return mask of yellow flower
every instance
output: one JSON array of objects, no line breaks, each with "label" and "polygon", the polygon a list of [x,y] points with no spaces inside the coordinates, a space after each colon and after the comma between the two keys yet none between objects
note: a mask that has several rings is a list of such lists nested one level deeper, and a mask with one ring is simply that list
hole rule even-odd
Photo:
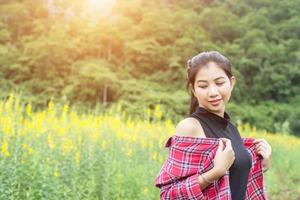
[{"label": "yellow flower", "polygon": [[125,119],[126,117],[126,112],[124,111],[122,111],[122,119]]},{"label": "yellow flower", "polygon": [[73,141],[70,139],[66,139],[63,144],[62,147],[63,154],[65,155],[69,153],[70,153],[73,148]]},{"label": "yellow flower", "polygon": [[56,168],[53,174],[56,178],[57,177],[60,175],[58,171],[57,170]]},{"label": "yellow flower", "polygon": [[48,135],[47,138],[47,142],[50,149],[54,149],[55,147],[55,143],[54,145],[53,139],[51,135]]},{"label": "yellow flower", "polygon": [[55,114],[55,106],[53,100],[52,98],[48,104],[48,113],[53,114]]},{"label": "yellow flower", "polygon": [[146,109],[146,113],[148,117],[148,119],[151,115],[151,109],[149,108]]},{"label": "yellow flower", "polygon": [[165,158],[163,156],[159,156],[159,159],[158,159],[160,163],[163,163]]},{"label": "yellow flower", "polygon": [[4,117],[1,119],[1,124],[3,128],[4,134],[5,136],[6,134],[6,136],[11,134],[12,128],[12,119],[8,116]]},{"label": "yellow flower", "polygon": [[162,113],[159,105],[156,105],[154,109],[154,114],[158,120],[160,120],[162,116]]},{"label": "yellow flower", "polygon": [[75,159],[76,164],[79,165],[80,163],[80,161],[81,157],[80,152],[76,152]]},{"label": "yellow flower", "polygon": [[3,154],[8,157],[10,156],[10,154],[8,150],[8,143],[5,139],[2,144],[1,149],[2,154]]},{"label": "yellow flower", "polygon": [[25,149],[29,146],[25,143],[23,143],[22,146],[23,149]]},{"label": "yellow flower", "polygon": [[75,111],[71,111],[70,113],[71,119],[72,124],[77,124],[79,120],[77,113]]},{"label": "yellow flower", "polygon": [[143,149],[144,147],[144,150],[147,146],[147,142],[145,138],[142,138],[140,142],[140,143]]},{"label": "yellow flower", "polygon": [[30,147],[29,146],[28,151],[28,152],[30,156],[33,152],[33,149]]},{"label": "yellow flower", "polygon": [[147,194],[149,191],[148,187],[145,187],[143,191],[144,194]]},{"label": "yellow flower", "polygon": [[107,143],[104,139],[101,144],[101,147],[104,151],[107,147]]},{"label": "yellow flower", "polygon": [[243,129],[242,125],[238,125],[237,128],[239,132],[239,133],[243,134]]},{"label": "yellow flower", "polygon": [[67,130],[67,128],[66,127],[58,126],[57,129],[57,134],[60,136],[62,136],[66,134]]},{"label": "yellow flower", "polygon": [[127,151],[127,155],[128,157],[132,157],[133,151],[130,147]]},{"label": "yellow flower", "polygon": [[10,93],[9,98],[5,103],[4,106],[4,110],[6,110],[8,112],[12,111],[12,108],[15,101],[15,97],[14,93]]},{"label": "yellow flower", "polygon": [[158,158],[158,153],[156,152],[155,151],[152,155],[152,159],[155,160],[159,159]]},{"label": "yellow flower", "polygon": [[121,113],[122,109],[122,105],[120,104],[118,104],[117,109],[117,113]]},{"label": "yellow flower", "polygon": [[175,131],[175,127],[171,120],[169,118],[167,121],[166,119],[165,125],[167,129],[168,134],[169,133],[173,133]]},{"label": "yellow flower", "polygon": [[149,144],[149,149],[153,149],[154,146],[153,141],[150,141]]},{"label": "yellow flower", "polygon": [[67,102],[65,105],[64,103],[63,110],[63,114],[67,114],[69,109],[69,104]]},{"label": "yellow flower", "polygon": [[28,105],[27,103],[26,112],[27,116],[31,116],[32,112],[32,107],[30,103]]}]

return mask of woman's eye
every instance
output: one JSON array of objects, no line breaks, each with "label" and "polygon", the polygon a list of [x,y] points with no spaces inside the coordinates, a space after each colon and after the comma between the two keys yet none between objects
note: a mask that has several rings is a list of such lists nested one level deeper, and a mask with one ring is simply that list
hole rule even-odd
[{"label": "woman's eye", "polygon": [[202,88],[206,88],[208,86],[204,85],[199,85],[198,87]]},{"label": "woman's eye", "polygon": [[216,83],[216,85],[220,86],[224,84],[224,82],[220,82]]}]

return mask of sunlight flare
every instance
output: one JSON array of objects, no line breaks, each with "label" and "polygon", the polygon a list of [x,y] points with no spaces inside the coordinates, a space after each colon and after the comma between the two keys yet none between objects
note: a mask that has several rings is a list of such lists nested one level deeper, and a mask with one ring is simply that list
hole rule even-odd
[{"label": "sunlight flare", "polygon": [[116,0],[89,0],[88,5],[89,9],[91,12],[91,14],[96,15],[107,16],[111,11],[116,2]]}]

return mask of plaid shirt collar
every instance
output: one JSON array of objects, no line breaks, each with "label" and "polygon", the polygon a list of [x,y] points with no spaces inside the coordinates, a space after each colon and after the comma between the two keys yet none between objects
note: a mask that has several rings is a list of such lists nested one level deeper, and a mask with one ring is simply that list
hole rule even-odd
[{"label": "plaid shirt collar", "polygon": [[[169,148],[169,155],[167,159],[164,163],[158,175],[155,180],[155,184],[160,190],[160,199],[169,200],[177,199],[186,200],[208,199],[225,200],[231,200],[231,195],[229,181],[229,170],[218,180],[213,183],[202,191],[198,182],[198,175],[210,170],[213,166],[213,160],[218,146],[219,138],[200,138],[174,135],[167,140],[165,147]],[[262,160],[261,156],[257,155],[255,151],[254,138],[243,138],[243,143],[247,150],[250,154],[252,159],[252,166],[249,173],[246,195],[246,200],[266,200],[267,196],[263,182],[262,164]]]}]

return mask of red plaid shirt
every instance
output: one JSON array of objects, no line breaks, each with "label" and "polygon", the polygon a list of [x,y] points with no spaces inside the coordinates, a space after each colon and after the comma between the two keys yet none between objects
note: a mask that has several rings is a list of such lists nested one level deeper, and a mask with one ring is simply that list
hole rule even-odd
[{"label": "red plaid shirt", "polygon": [[[215,181],[203,190],[201,190],[198,180],[199,175],[209,170],[213,167],[213,160],[218,146],[219,140],[218,138],[200,138],[174,135],[168,139],[165,147],[169,147],[169,155],[167,159],[164,163],[155,181],[155,185],[160,188],[160,199],[167,200],[199,200],[197,199],[206,200],[210,199],[223,200],[231,200],[231,196],[229,180],[229,170],[219,179]],[[245,200],[266,200],[267,198],[265,188],[263,184],[262,159],[255,151],[254,138],[243,138],[244,145],[252,158],[252,166],[249,173]]]}]

